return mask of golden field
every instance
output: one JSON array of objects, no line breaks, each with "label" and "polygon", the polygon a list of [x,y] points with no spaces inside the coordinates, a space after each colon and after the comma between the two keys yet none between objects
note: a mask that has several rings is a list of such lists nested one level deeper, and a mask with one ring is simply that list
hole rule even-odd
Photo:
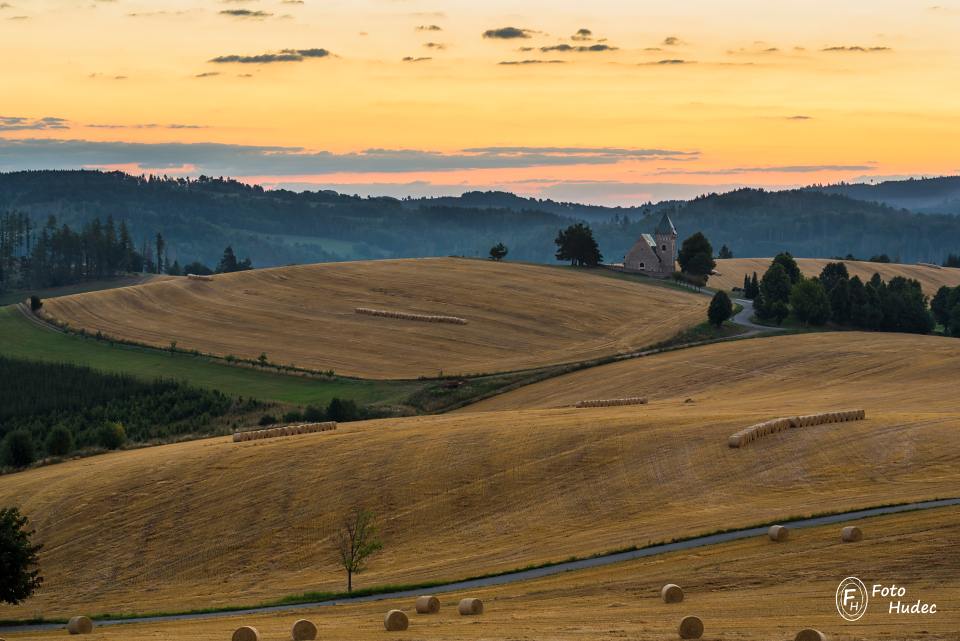
[{"label": "golden field", "polygon": [[[931,338],[921,354],[913,337],[870,336],[878,353],[868,359],[832,340],[857,341],[856,333],[757,339],[641,359],[583,372],[583,394],[617,391],[601,384],[610,376],[622,383],[651,379],[659,370],[664,388],[686,385],[676,392],[654,394],[654,380],[643,382],[654,401],[648,406],[595,409],[529,409],[393,419],[343,425],[335,432],[236,444],[222,438],[115,453],[0,477],[0,504],[18,504],[25,510],[46,546],[41,560],[49,582],[26,606],[0,609],[0,618],[65,615],[75,611],[137,612],[257,603],[295,592],[343,588],[330,537],[344,511],[364,504],[380,517],[386,546],[356,586],[453,579],[812,513],[956,495],[960,482],[960,453],[956,446],[957,417],[952,403],[960,342]],[[733,451],[726,446],[728,435],[749,424],[785,414],[857,407],[867,408],[867,421],[789,430]],[[798,343],[793,361],[810,349],[806,373],[784,369],[790,341]],[[901,376],[896,395],[893,390],[890,370]]]},{"label": "golden field", "polygon": [[894,412],[919,418],[956,416],[955,385],[960,378],[960,339],[943,337],[861,332],[837,332],[765,337],[686,349],[644,358],[626,360],[557,377],[482,401],[464,410],[469,412],[529,408],[552,408],[572,405],[581,400],[635,397],[648,397],[651,407],[673,407],[689,398],[683,412],[728,411],[760,412],[770,418],[814,412],[818,408],[865,408],[869,417],[876,412]]},{"label": "golden field", "polygon": [[[642,285],[559,268],[459,259],[415,259],[296,266],[219,275],[211,282],[182,279],[48,300],[44,312],[73,328],[166,348],[175,340],[178,348],[255,359],[264,351],[273,362],[367,378],[393,379],[500,372],[596,358],[637,349],[672,337],[680,330],[704,321],[708,298],[666,288]],[[354,312],[359,307],[428,315],[464,317],[469,324],[455,325],[366,316]]]},{"label": "golden field", "polygon": [[[941,286],[960,287],[960,268],[938,268],[913,264],[877,263],[862,261],[840,261],[827,259],[797,258],[797,263],[803,274],[808,277],[818,277],[824,266],[832,262],[844,262],[851,277],[858,276],[865,283],[877,272],[886,282],[897,276],[918,280],[926,294],[932,297]],[[729,290],[735,287],[742,287],[744,275],[751,275],[756,271],[760,279],[772,263],[772,258],[736,258],[716,261],[718,275],[710,276],[709,287]]]},{"label": "golden field", "polygon": [[[488,639],[555,639],[559,641],[621,641],[625,638],[656,641],[676,639],[676,626],[682,617],[692,613],[705,621],[705,638],[732,641],[791,641],[799,630],[810,626],[825,632],[832,641],[955,640],[960,622],[960,555],[951,554],[946,542],[960,540],[960,508],[944,508],[922,512],[872,518],[857,522],[866,535],[862,543],[841,545],[838,525],[793,530],[787,543],[771,543],[765,536],[465,593],[439,594],[442,607],[438,615],[416,615],[409,599],[192,621],[171,621],[103,627],[90,636],[91,641],[222,641],[241,625],[255,625],[268,641],[287,639],[294,620],[307,617],[318,625],[320,639],[351,639],[363,641],[378,639],[476,641]],[[834,610],[834,595],[839,581],[853,574],[868,583],[897,584],[908,589],[904,601],[922,600],[938,604],[937,615],[918,617],[893,616],[886,611],[888,600],[873,598],[863,619],[855,623],[844,622]],[[386,633],[381,623],[385,611],[400,607],[410,615],[410,630],[400,633]],[[459,617],[454,610],[459,597],[476,596],[485,601],[485,614],[479,617]],[[686,590],[683,603],[666,605],[659,600],[659,587],[668,582],[678,582]],[[64,637],[64,631],[4,635],[18,641],[37,641]]]}]

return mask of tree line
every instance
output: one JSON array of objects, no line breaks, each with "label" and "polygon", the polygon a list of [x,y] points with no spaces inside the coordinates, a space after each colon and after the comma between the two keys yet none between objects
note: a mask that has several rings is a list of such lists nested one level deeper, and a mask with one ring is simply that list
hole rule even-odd
[{"label": "tree line", "polygon": [[753,300],[755,313],[758,319],[782,324],[790,315],[804,325],[821,326],[828,323],[863,330],[927,334],[934,330],[936,322],[918,280],[896,276],[888,282],[876,273],[865,283],[857,276],[850,277],[845,264],[838,262],[827,264],[817,278],[805,278],[791,254],[781,253],[775,257],[770,266],[760,279],[756,273],[744,279],[744,297]]},{"label": "tree line", "polygon": [[66,364],[45,363],[0,357],[0,456],[4,465],[23,468],[43,456],[65,456],[76,450],[96,448],[116,449],[127,441],[144,442],[213,431],[215,419],[254,410],[262,405],[256,400],[233,399],[218,391],[198,388],[170,380],[143,381],[128,375],[103,373],[84,367]]},{"label": "tree line", "polygon": [[174,275],[224,273],[253,269],[250,258],[238,259],[232,247],[227,246],[214,270],[197,260],[182,267],[177,259],[170,261],[168,244],[162,233],[156,233],[149,242],[143,240],[138,249],[125,221],[116,222],[111,215],[104,222],[95,217],[77,230],[59,222],[55,216],[50,216],[40,227],[25,213],[13,211],[0,214],[0,292],[21,289],[57,287],[134,273],[150,273]]}]

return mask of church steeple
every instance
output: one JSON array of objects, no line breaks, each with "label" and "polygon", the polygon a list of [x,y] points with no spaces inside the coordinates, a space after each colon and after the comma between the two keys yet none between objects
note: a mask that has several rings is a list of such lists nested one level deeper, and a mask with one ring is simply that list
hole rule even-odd
[{"label": "church steeple", "polygon": [[664,213],[659,224],[658,225],[655,230],[655,234],[659,236],[670,236],[677,237],[677,232],[669,216],[665,213]]}]

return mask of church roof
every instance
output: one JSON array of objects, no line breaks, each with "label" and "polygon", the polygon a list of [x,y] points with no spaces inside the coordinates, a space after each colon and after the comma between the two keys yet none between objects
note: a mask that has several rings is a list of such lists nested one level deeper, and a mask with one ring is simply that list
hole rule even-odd
[{"label": "church roof", "polygon": [[642,234],[642,239],[646,242],[649,247],[654,248],[656,247],[656,242],[653,237],[649,234]]},{"label": "church roof", "polygon": [[671,220],[665,212],[660,222],[656,228],[655,233],[659,235],[677,235],[677,232]]}]

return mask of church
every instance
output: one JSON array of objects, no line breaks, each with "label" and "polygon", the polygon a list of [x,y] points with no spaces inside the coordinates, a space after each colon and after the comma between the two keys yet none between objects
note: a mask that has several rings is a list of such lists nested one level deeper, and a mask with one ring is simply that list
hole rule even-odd
[{"label": "church", "polygon": [[656,228],[653,235],[643,234],[627,254],[624,260],[624,271],[629,271],[643,273],[650,276],[661,278],[668,278],[675,272],[675,262],[677,255],[677,244],[678,234],[669,216],[665,213]]}]

